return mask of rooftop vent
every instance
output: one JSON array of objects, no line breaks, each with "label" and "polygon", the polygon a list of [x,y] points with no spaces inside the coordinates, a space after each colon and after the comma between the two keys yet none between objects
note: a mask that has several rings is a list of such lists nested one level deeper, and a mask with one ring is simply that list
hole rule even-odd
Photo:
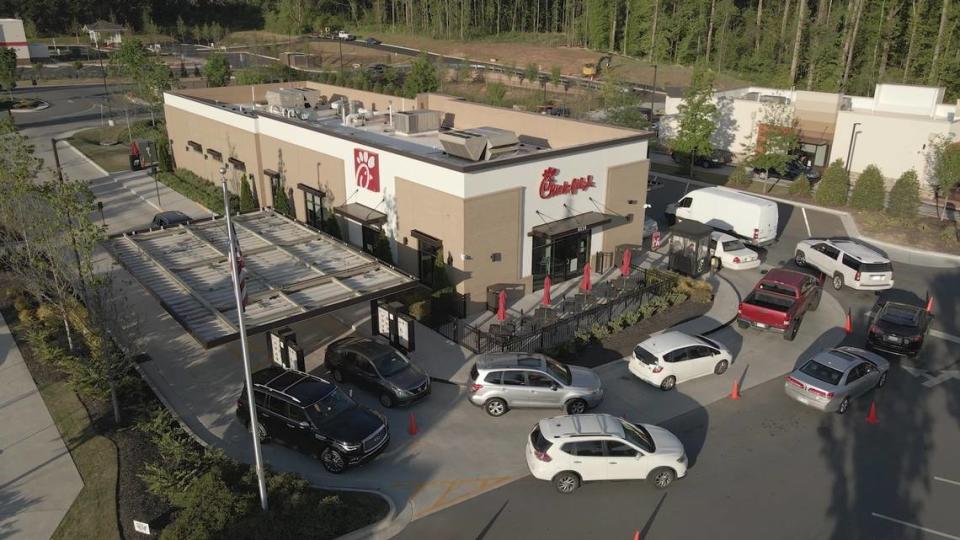
[{"label": "rooftop vent", "polygon": [[492,127],[480,127],[467,130],[451,130],[440,133],[439,139],[444,149],[448,154],[472,161],[490,160],[505,154],[516,152],[519,147],[519,140],[514,132]]},{"label": "rooftop vent", "polygon": [[318,90],[303,88],[282,88],[275,90],[266,91],[266,100],[269,107],[276,106],[282,108],[310,108],[321,102],[322,96]]},{"label": "rooftop vent", "polygon": [[431,110],[412,110],[412,111],[393,112],[393,120],[395,129],[398,134],[411,135],[428,132],[437,131],[440,126],[440,112]]}]

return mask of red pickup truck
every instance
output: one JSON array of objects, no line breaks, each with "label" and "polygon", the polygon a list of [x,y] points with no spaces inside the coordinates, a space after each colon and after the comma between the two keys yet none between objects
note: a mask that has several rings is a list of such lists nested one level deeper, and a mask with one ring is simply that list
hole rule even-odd
[{"label": "red pickup truck", "polygon": [[804,315],[808,311],[816,310],[821,299],[822,291],[820,280],[811,275],[778,267],[770,271],[759,281],[745,299],[741,301],[738,311],[738,325],[742,328],[754,327],[782,333],[785,340],[791,341],[795,338]]}]

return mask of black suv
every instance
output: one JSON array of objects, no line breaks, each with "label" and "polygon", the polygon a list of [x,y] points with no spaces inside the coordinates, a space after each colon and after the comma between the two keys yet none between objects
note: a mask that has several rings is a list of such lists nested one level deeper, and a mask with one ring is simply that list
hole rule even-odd
[{"label": "black suv", "polygon": [[353,336],[341,339],[332,343],[327,347],[325,355],[325,366],[337,382],[352,381],[369,390],[376,393],[381,404],[389,408],[399,404],[408,404],[425,397],[431,393],[431,383],[428,375],[391,346],[369,338]]},{"label": "black suv", "polygon": [[156,214],[152,221],[152,227],[169,227],[184,223],[188,223],[191,219],[189,216],[182,212],[178,211],[165,211]]},{"label": "black suv", "polygon": [[915,358],[920,352],[932,315],[923,307],[880,299],[870,312],[870,325],[868,330],[866,350],[885,352]]},{"label": "black suv", "polygon": [[[388,446],[390,436],[386,418],[380,413],[361,406],[334,384],[313,375],[274,366],[256,372],[252,376],[258,418],[258,436],[263,443],[274,438],[318,455],[325,469],[332,473],[340,473],[348,467],[371,459]],[[237,415],[246,427],[250,427],[245,385],[237,404]]]}]

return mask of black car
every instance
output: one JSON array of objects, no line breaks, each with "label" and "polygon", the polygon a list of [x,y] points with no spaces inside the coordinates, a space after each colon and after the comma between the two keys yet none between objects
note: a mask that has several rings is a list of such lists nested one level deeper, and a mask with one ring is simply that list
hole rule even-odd
[{"label": "black car", "polygon": [[178,211],[165,211],[157,214],[153,217],[152,224],[153,227],[169,227],[188,222],[192,219],[189,216],[182,212]]},{"label": "black car", "polygon": [[327,347],[325,355],[325,365],[337,382],[351,381],[377,394],[381,404],[385,407],[408,404],[425,397],[431,393],[431,384],[429,376],[393,347],[373,339],[361,337],[347,337],[332,343]]},{"label": "black car", "polygon": [[[334,384],[321,378],[301,372],[274,366],[252,374],[258,419],[257,426],[260,441],[279,440],[317,455],[325,469],[332,473],[340,473],[348,467],[370,460],[387,446],[390,438],[387,420],[382,414],[360,405]],[[237,415],[246,427],[250,427],[246,390],[245,386],[237,403]]]},{"label": "black car", "polygon": [[782,171],[777,169],[771,169],[767,170],[755,168],[754,172],[761,175],[765,175],[770,178],[777,178],[785,180],[793,180],[801,175],[805,175],[811,184],[820,180],[821,174],[815,169],[806,165],[798,159],[794,159],[786,164]]},{"label": "black car", "polygon": [[[717,149],[708,156],[696,156],[694,163],[695,166],[706,168],[717,168],[730,163],[732,160],[732,155],[726,151]],[[681,165],[689,166],[691,157],[689,153],[676,151],[672,151],[671,156],[674,162]]]},{"label": "black car", "polygon": [[383,42],[375,38],[371,37],[367,37],[364,41],[366,44],[371,45],[379,45]]},{"label": "black car", "polygon": [[921,349],[932,315],[923,307],[898,302],[879,300],[871,311],[870,324],[868,331],[866,349],[890,353],[911,357],[915,357]]}]

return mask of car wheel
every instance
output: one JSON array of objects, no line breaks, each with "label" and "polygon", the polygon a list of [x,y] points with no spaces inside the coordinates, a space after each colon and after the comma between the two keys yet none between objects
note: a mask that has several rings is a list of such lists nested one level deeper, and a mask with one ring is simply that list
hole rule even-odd
[{"label": "car wheel", "polygon": [[792,325],[790,329],[784,332],[783,336],[786,341],[793,341],[797,335],[800,325],[801,320],[795,320]]},{"label": "car wheel", "polygon": [[844,398],[841,402],[837,411],[837,413],[841,415],[845,413],[847,410],[849,406],[849,398]]},{"label": "car wheel", "polygon": [[335,368],[331,370],[331,374],[335,381],[341,384],[344,380],[343,373],[338,369]]},{"label": "car wheel", "polygon": [[676,377],[672,376],[669,376],[663,380],[660,385],[661,390],[666,391],[670,391],[675,387],[676,381]]},{"label": "car wheel", "polygon": [[334,474],[338,474],[344,471],[346,467],[346,461],[341,453],[331,447],[328,447],[322,451],[320,458],[322,464],[327,471]]},{"label": "car wheel", "polygon": [[804,267],[806,264],[805,256],[803,252],[801,251],[797,251],[795,255],[795,261],[796,265],[800,267]]},{"label": "car wheel", "polygon": [[587,405],[585,401],[581,399],[575,399],[567,402],[565,409],[568,414],[583,414],[587,409]]},{"label": "car wheel", "polygon": [[835,290],[839,290],[843,287],[844,281],[843,276],[838,273],[833,276],[832,284]]},{"label": "car wheel", "polygon": [[714,371],[715,375],[721,375],[727,371],[729,363],[727,360],[722,360],[716,364]]},{"label": "car wheel", "polygon": [[268,433],[265,426],[261,423],[257,421],[257,422],[252,423],[248,421],[248,429],[256,429],[257,435],[259,442],[264,443],[269,440]]},{"label": "car wheel", "polygon": [[655,469],[651,474],[650,477],[653,484],[657,489],[665,489],[675,480],[676,474],[672,469],[666,468]]},{"label": "car wheel", "polygon": [[506,402],[503,400],[498,398],[494,398],[487,401],[484,407],[486,411],[490,416],[497,417],[501,416],[507,412],[508,408]]},{"label": "car wheel", "polygon": [[744,329],[748,329],[750,325],[747,321],[738,320],[737,323],[739,328]]},{"label": "car wheel", "polygon": [[878,388],[882,388],[886,383],[887,379],[887,372],[883,372],[880,377],[878,381],[877,386]]},{"label": "car wheel", "polygon": [[382,392],[379,396],[379,401],[381,405],[387,408],[391,408],[395,406],[395,401],[394,396],[387,392]]},{"label": "car wheel", "polygon": [[580,486],[581,482],[579,475],[571,471],[565,471],[560,473],[559,473],[553,478],[553,482],[558,492],[562,494],[571,494]]}]

